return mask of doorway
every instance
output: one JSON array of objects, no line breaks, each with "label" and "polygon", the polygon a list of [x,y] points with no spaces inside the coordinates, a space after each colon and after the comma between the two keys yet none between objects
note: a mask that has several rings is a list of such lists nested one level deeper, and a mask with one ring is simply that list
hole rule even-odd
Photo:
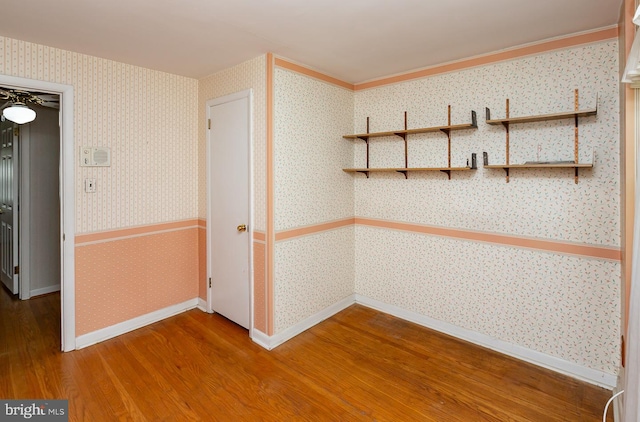
[{"label": "doorway", "polygon": [[58,260],[60,269],[57,278],[60,282],[61,334],[61,350],[66,351],[75,350],[75,279],[74,274],[75,262],[74,239],[75,235],[74,188],[74,166],[75,160],[73,130],[73,86],[2,75],[0,75],[0,86],[27,91],[35,91],[57,95],[60,99],[60,110],[57,117],[59,140],[56,151],[60,161],[57,171],[59,190],[58,198],[59,202],[58,211],[54,217],[57,221],[57,233],[60,252]]},{"label": "doorway", "polygon": [[[59,168],[60,156],[59,95],[32,91],[16,90],[0,86],[0,98],[6,99],[17,93],[22,98],[29,98],[40,103],[29,103],[29,108],[37,114],[35,120],[24,124],[18,124],[2,117],[0,122],[0,278],[9,292],[23,300],[36,296],[60,291],[61,282],[60,271],[60,205]],[[13,100],[9,99],[1,107],[11,106]]]},{"label": "doorway", "polygon": [[251,89],[206,102],[207,120],[207,260],[209,283],[207,296],[208,310],[219,314],[247,329],[252,330],[252,246],[251,231],[252,225],[251,148],[252,96]]}]

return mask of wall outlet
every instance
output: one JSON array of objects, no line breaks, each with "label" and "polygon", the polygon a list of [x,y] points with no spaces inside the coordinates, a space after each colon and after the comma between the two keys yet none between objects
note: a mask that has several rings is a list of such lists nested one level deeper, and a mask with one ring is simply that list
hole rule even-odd
[{"label": "wall outlet", "polygon": [[96,191],[96,179],[92,179],[86,178],[85,181],[85,192],[88,193],[95,193]]}]

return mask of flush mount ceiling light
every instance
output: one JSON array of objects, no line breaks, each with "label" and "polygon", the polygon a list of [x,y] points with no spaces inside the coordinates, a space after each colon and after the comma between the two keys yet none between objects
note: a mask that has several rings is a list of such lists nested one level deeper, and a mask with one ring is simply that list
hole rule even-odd
[{"label": "flush mount ceiling light", "polygon": [[36,117],[36,112],[31,106],[36,105],[58,109],[60,104],[60,97],[56,94],[51,94],[43,92],[30,92],[17,89],[0,87],[0,105],[2,99],[7,101],[0,106],[3,118],[18,124],[24,124],[33,121]]},{"label": "flush mount ceiling light", "polygon": [[23,103],[19,102],[14,102],[12,105],[4,109],[2,113],[6,119],[18,124],[23,124],[28,123],[32,121],[36,118],[36,112],[27,106]]}]

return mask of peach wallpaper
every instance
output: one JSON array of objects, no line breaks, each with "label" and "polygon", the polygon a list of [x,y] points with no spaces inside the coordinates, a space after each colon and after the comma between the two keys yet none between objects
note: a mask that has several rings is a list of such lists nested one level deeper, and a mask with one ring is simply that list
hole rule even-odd
[{"label": "peach wallpaper", "polygon": [[254,327],[258,330],[264,333],[267,333],[267,318],[266,280],[266,247],[264,241],[255,240],[253,244],[254,295],[253,299],[254,305]]},{"label": "peach wallpaper", "polygon": [[207,299],[207,268],[206,245],[206,220],[202,220],[201,226],[198,227],[198,292],[198,297],[206,301]]},{"label": "peach wallpaper", "polygon": [[[410,173],[407,181],[401,174],[354,175],[355,216],[390,221],[607,247],[620,248],[620,186],[617,41],[607,41],[362,91],[355,92],[354,133],[365,132],[366,116],[370,117],[371,132],[403,128],[403,111],[408,111],[408,128],[445,125],[447,106],[452,105],[452,124],[468,123],[472,109],[478,113],[478,129],[452,132],[452,166],[465,165],[472,152],[478,153],[478,171],[452,173],[451,181],[442,173]],[[356,225],[356,293],[591,368],[615,374],[619,361],[620,317],[620,262],[529,250]],[[487,151],[490,165],[505,162],[505,128],[485,124],[484,107],[490,107],[493,118],[505,117],[505,101],[509,97],[511,117],[574,110],[574,88],[580,90],[580,109],[598,106],[598,116],[580,119],[580,161],[589,162],[595,152],[594,169],[580,172],[579,184],[574,184],[572,170],[511,170],[510,182],[506,184],[504,170],[482,169],[482,152]],[[565,160],[573,158],[573,119],[511,126],[511,163],[521,163],[527,160]],[[409,136],[409,167],[438,166],[446,163],[446,135],[438,133]],[[397,138],[381,138],[371,141],[371,166],[399,166],[403,157],[403,143]],[[364,142],[344,141],[354,143],[354,166],[364,165]]]},{"label": "peach wallpaper", "polygon": [[76,335],[80,336],[166,307],[198,297],[198,226],[192,226],[167,231],[159,230],[141,235],[93,242],[77,243],[76,250],[76,274],[78,286],[76,290]]},{"label": "peach wallpaper", "polygon": [[[79,156],[76,166],[76,233],[82,233],[192,218],[197,214],[198,189],[192,181],[197,180],[197,85],[197,80],[13,39],[0,37],[0,73],[8,75],[74,85],[74,120],[75,146],[103,146],[111,149],[111,166],[99,168],[79,167]],[[96,178],[97,193],[88,194],[84,192],[84,178]]]},{"label": "peach wallpaper", "polygon": [[354,273],[354,232],[351,226],[285,240],[278,240],[278,234],[289,230],[341,220],[353,216],[353,178],[340,170],[353,160],[352,146],[342,141],[342,135],[350,131],[353,124],[353,91],[276,66],[274,90],[274,126],[275,224],[276,230],[274,291],[275,311],[275,333],[284,330],[353,293]]}]

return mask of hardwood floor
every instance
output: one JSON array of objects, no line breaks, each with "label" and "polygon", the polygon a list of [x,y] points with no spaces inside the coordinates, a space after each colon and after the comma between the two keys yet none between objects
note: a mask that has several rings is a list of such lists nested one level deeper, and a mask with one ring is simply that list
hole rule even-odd
[{"label": "hardwood floor", "polygon": [[193,310],[91,347],[64,354],[60,352],[59,294],[52,294],[23,302],[10,298],[5,289],[0,296],[0,398],[68,399],[71,421],[198,421],[370,421],[599,421],[610,392],[429,330],[361,306],[355,305],[269,352],[251,342],[246,330],[217,315],[210,315]]}]

